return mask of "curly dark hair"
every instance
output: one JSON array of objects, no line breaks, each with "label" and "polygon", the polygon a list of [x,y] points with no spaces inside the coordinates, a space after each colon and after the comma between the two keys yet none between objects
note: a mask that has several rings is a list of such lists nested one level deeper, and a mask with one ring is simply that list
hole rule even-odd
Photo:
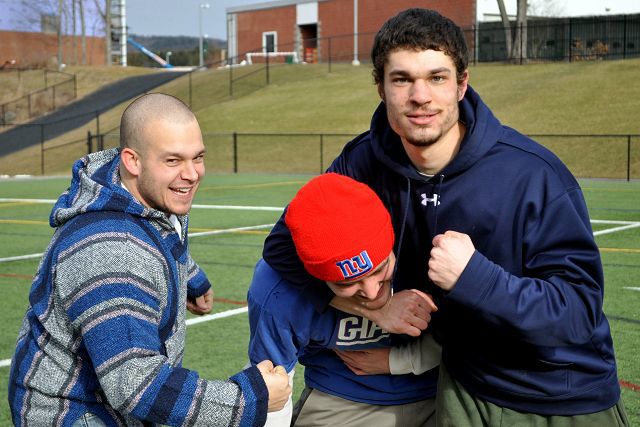
[{"label": "curly dark hair", "polygon": [[384,80],[384,66],[390,52],[398,49],[419,50],[431,50],[442,51],[452,59],[455,64],[458,84],[462,81],[468,65],[468,48],[462,30],[453,21],[433,10],[418,8],[411,8],[403,11],[386,21],[376,35],[374,41],[371,54],[373,66],[373,77],[376,84],[381,85]]}]

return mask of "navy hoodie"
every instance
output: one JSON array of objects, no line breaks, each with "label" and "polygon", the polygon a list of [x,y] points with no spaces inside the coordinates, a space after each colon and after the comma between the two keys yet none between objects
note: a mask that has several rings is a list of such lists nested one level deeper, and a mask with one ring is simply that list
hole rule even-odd
[{"label": "navy hoodie", "polygon": [[[348,143],[329,169],[364,182],[374,189],[391,212],[397,237],[395,250],[399,260],[393,288],[400,289],[414,287],[433,294],[439,309],[429,327],[443,346],[443,361],[452,376],[474,395],[497,405],[519,411],[547,415],[577,415],[605,410],[616,404],[620,395],[612,340],[608,322],[602,310],[604,281],[599,251],[595,243],[585,202],[578,183],[563,163],[549,150],[498,121],[470,86],[460,105],[460,119],[467,127],[459,154],[436,176],[429,178],[419,174],[408,158],[396,133],[390,128],[384,104],[380,104],[373,117],[370,130]],[[445,293],[428,280],[427,265],[433,236],[448,230],[469,234],[476,250],[453,290]],[[282,217],[266,241],[263,256],[268,263],[288,280],[306,288],[320,311],[333,295],[323,291],[327,286],[314,286],[296,254]]]}]

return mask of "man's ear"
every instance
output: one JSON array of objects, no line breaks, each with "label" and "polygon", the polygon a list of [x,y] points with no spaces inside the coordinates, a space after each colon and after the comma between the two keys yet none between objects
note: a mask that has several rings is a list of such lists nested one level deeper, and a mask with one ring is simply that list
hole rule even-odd
[{"label": "man's ear", "polygon": [[469,76],[469,72],[467,68],[463,73],[463,77],[462,81],[458,84],[458,101],[460,101],[463,99],[467,89],[468,85]]},{"label": "man's ear", "polygon": [[141,172],[141,161],[140,157],[136,151],[127,147],[122,149],[120,155],[121,159],[121,163],[129,174],[133,176],[138,176]]},{"label": "man's ear", "polygon": [[383,85],[384,86],[383,82],[377,84],[377,90],[378,94],[381,99],[383,103],[386,102],[385,98],[384,89]]}]

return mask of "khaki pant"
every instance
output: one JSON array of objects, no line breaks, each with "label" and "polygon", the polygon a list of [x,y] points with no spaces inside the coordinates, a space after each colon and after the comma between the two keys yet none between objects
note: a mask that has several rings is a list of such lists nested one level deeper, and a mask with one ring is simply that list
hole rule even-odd
[{"label": "khaki pant", "polygon": [[315,389],[305,388],[294,408],[293,413],[292,426],[298,427],[327,426],[372,427],[435,427],[435,399],[428,399],[412,403],[400,405],[375,405],[351,401],[321,392]]},{"label": "khaki pant", "polygon": [[501,407],[472,396],[456,381],[450,376],[443,364],[441,363],[438,384],[438,390],[436,402],[438,427],[570,427],[630,427],[621,399],[614,407],[596,413],[570,416],[548,416],[519,412]]}]

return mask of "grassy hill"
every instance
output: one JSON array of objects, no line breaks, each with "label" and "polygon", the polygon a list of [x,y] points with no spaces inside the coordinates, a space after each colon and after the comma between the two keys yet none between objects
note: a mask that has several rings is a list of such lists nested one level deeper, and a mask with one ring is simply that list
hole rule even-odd
[{"label": "grassy hill", "polygon": [[[476,89],[502,122],[527,134],[556,133],[564,134],[575,133],[631,133],[640,134],[640,122],[637,118],[637,112],[640,108],[640,85],[633,83],[637,79],[640,60],[522,65],[479,65],[470,67],[470,84]],[[312,80],[273,84],[244,98],[213,105],[197,111],[205,132],[265,132],[288,131],[311,132],[359,132],[368,127],[371,114],[379,101],[368,65],[357,67],[347,66],[333,67],[335,71]]]},{"label": "grassy hill", "polygon": [[[231,76],[228,69],[193,73],[189,89],[189,78],[183,77],[157,89],[191,101],[212,154],[208,160],[208,170],[223,172],[230,170],[231,133],[334,133],[357,134],[368,128],[371,114],[379,102],[368,64],[357,67],[344,64],[333,64],[329,74],[327,64],[271,66],[267,87],[265,69],[260,65],[234,69]],[[640,59],[633,60],[519,65],[485,64],[470,67],[470,82],[502,122],[528,134],[640,134],[640,122],[636,119],[640,107],[640,85],[634,83],[640,67]],[[541,142],[557,152],[579,176],[620,177],[620,170],[626,167],[626,138],[577,140],[541,138]],[[0,173],[39,173],[41,156],[45,156],[45,174],[67,173],[72,161],[86,153],[86,131],[96,132],[97,123],[93,123],[46,144],[44,154],[39,146],[0,159]],[[253,153],[258,162],[245,165],[245,171],[265,166],[264,170],[287,172],[317,172],[309,169],[288,170],[281,165],[294,165],[311,156],[318,157],[315,143],[299,143],[288,137],[288,148],[278,149],[275,140],[257,137],[243,148],[242,153]],[[117,129],[124,103],[99,117],[101,132]],[[640,177],[640,137],[632,140],[631,165],[636,177]],[[333,140],[323,154],[327,160],[333,158],[348,138],[342,137]],[[105,140],[105,147],[117,145],[117,135],[109,135]],[[100,73],[116,76],[123,70],[113,67]],[[235,80],[232,98],[229,89],[230,77]],[[93,78],[88,73],[84,79],[98,81],[100,77]],[[309,153],[299,151],[303,145],[309,147]],[[573,157],[581,161],[579,165],[572,165]],[[285,158],[295,152],[298,158]],[[277,163],[268,165],[276,157]]]}]

